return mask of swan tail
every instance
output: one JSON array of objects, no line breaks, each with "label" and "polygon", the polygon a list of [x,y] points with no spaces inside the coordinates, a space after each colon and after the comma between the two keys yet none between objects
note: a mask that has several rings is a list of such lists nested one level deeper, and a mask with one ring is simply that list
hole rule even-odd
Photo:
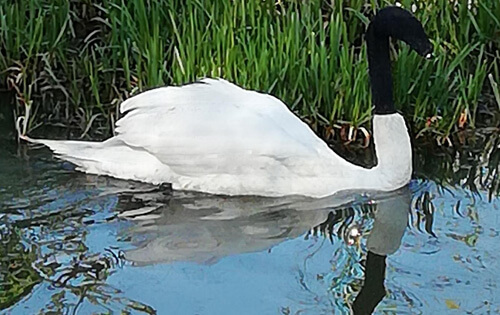
[{"label": "swan tail", "polygon": [[55,153],[58,158],[70,162],[76,166],[76,170],[86,173],[92,174],[103,175],[129,180],[134,180],[156,184],[172,180],[172,173],[169,168],[148,152],[130,147],[114,137],[102,142],[62,140],[34,139],[22,135],[21,139],[34,144],[41,144],[46,146]]},{"label": "swan tail", "polygon": [[64,159],[73,157],[74,158],[79,158],[86,159],[85,156],[89,154],[89,152],[97,149],[102,146],[102,142],[79,141],[63,140],[34,139],[26,136],[20,136],[20,138],[30,143],[35,144],[41,144],[47,146],[51,150],[58,156]]}]

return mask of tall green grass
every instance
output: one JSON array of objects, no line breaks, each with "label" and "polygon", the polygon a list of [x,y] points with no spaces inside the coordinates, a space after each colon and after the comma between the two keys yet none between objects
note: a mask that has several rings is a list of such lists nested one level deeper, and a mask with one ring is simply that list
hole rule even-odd
[{"label": "tall green grass", "polygon": [[[188,83],[205,76],[223,77],[245,87],[268,92],[284,100],[292,109],[318,129],[344,123],[357,127],[364,126],[372,115],[367,70],[366,51],[363,35],[370,17],[380,8],[395,3],[387,1],[244,1],[159,0],[155,1],[130,0],[68,1],[28,0],[0,5],[0,80],[17,94],[16,115],[28,122],[22,131],[27,132],[42,124],[61,124],[74,127],[83,137],[91,129],[97,137],[111,134],[119,102],[133,93],[156,86]],[[406,8],[417,7],[415,14],[423,23],[435,46],[436,60],[424,61],[403,44],[394,44],[395,98],[399,108],[419,131],[431,133],[444,138],[459,128],[457,121],[466,117],[467,126],[475,127],[485,115],[498,117],[500,73],[500,1],[478,1],[469,8],[467,0],[404,1],[402,5]],[[429,117],[440,116],[430,122]]]}]

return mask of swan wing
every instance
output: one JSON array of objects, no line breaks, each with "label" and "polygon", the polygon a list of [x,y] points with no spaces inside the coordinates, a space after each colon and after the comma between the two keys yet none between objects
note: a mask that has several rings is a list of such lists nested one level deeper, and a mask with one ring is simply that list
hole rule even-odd
[{"label": "swan wing", "polygon": [[302,176],[316,176],[324,170],[326,160],[336,159],[342,165],[345,161],[333,153],[323,141],[317,137],[311,129],[289,110],[285,104],[278,99],[270,95],[244,89],[221,79],[205,79],[200,82],[178,87],[168,87],[158,88],[135,96],[122,103],[120,111],[128,113],[117,122],[116,134],[118,138],[129,146],[146,150],[180,176],[195,177],[207,175],[236,175],[243,179],[245,175],[257,175],[262,172],[278,177],[287,176],[292,173]]}]

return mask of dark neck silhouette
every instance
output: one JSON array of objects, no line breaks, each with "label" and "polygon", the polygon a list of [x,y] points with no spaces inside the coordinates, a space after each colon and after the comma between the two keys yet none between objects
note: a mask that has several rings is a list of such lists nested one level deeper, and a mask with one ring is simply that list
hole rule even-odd
[{"label": "dark neck silhouette", "polygon": [[386,294],[384,282],[385,278],[386,260],[386,255],[378,255],[369,251],[367,255],[365,270],[365,278],[363,286],[360,292],[357,296],[352,307],[354,315],[359,315],[372,314],[377,305],[380,303]]},{"label": "dark neck silhouette", "polygon": [[368,53],[369,71],[372,95],[372,100],[375,107],[375,114],[391,114],[396,112],[393,99],[393,84],[392,80],[390,59],[389,52],[389,35],[381,34],[377,30],[376,18],[370,25],[366,34]]},{"label": "dark neck silhouette", "polygon": [[383,115],[386,114],[392,114],[396,112],[396,108],[394,106],[394,102],[392,94],[392,85],[391,62],[389,55],[389,36],[383,28],[387,27],[387,21],[382,20],[382,18],[376,16],[370,24],[366,33],[366,42],[368,49],[368,66],[369,70],[373,104],[375,105],[375,114]]},{"label": "dark neck silhouette", "polygon": [[371,86],[373,103],[375,107],[375,114],[391,114],[396,112],[393,99],[393,87],[389,49],[389,38],[393,38],[405,42],[415,51],[422,56],[430,58],[432,50],[432,46],[427,37],[421,23],[409,12],[397,7],[386,7],[378,12],[376,16],[371,21],[366,34],[368,53],[369,71]]}]

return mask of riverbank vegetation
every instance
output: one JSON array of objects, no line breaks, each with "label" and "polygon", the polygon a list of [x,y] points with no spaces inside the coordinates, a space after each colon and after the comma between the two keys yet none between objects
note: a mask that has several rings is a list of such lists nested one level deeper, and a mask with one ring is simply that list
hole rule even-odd
[{"label": "riverbank vegetation", "polygon": [[[378,8],[394,3],[386,1],[274,1],[211,1],[189,0],[180,2],[169,0],[149,1],[87,0],[29,0],[0,5],[0,85],[11,90],[17,98],[13,108],[22,133],[34,132],[42,124],[69,127],[76,138],[104,138],[112,133],[112,127],[118,116],[117,108],[120,102],[131,95],[156,86],[184,84],[206,76],[225,78],[247,88],[268,92],[282,99],[325,138],[338,137],[348,140],[364,137],[368,127],[371,111],[366,55],[363,34],[371,17]],[[464,128],[482,126],[497,127],[500,109],[500,1],[439,0],[417,1],[401,1],[402,6],[413,11],[422,22],[435,47],[435,60],[425,61],[403,45],[392,47],[403,52],[392,54],[396,102],[409,121],[415,134],[431,135],[443,144],[451,144],[450,135]]]}]

